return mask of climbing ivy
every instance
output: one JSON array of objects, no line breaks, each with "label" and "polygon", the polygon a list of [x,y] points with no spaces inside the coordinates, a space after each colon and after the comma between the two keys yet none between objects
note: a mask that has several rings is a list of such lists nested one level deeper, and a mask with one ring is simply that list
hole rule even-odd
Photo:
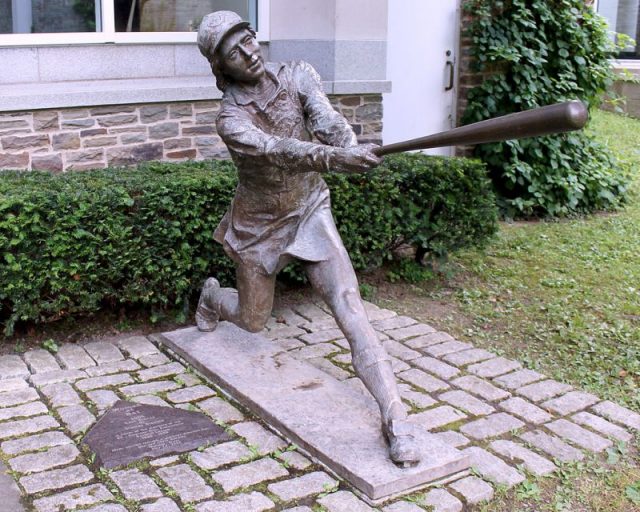
[{"label": "climbing ivy", "polygon": [[[580,99],[591,108],[596,108],[615,78],[609,61],[617,51],[608,33],[605,21],[583,0],[467,0],[464,7],[473,17],[466,31],[472,42],[471,54],[474,59],[475,71],[486,74],[483,83],[470,91],[463,122],[468,123],[571,99]],[[583,132],[476,146],[475,154],[487,163],[505,216],[557,216],[617,207],[625,198],[628,180],[627,174],[604,146]]]}]

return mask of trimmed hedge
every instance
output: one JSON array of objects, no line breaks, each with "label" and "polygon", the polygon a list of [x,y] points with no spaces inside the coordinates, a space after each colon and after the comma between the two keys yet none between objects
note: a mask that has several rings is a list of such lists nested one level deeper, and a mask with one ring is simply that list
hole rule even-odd
[{"label": "trimmed hedge", "polygon": [[[11,335],[17,321],[50,321],[118,305],[146,306],[150,309],[183,307],[185,312],[207,275],[215,275],[228,285],[233,281],[233,264],[211,236],[233,196],[237,179],[234,166],[229,160],[178,164],[151,163],[134,170],[112,169],[56,175],[39,172],[0,172],[0,319],[6,335]],[[496,229],[495,199],[483,164],[473,160],[402,155],[388,158],[375,172],[363,175],[327,175],[326,180],[332,190],[333,211],[342,236],[356,269],[375,267],[390,259],[393,248],[406,242],[440,256],[463,247],[483,245]]]}]

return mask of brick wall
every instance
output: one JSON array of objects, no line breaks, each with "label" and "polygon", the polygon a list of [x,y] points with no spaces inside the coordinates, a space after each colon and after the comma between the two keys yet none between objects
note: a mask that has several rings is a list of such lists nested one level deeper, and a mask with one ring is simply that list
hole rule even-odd
[{"label": "brick wall", "polygon": [[[227,158],[228,152],[215,130],[215,119],[220,104],[218,100],[164,104],[126,105],[4,113],[0,114],[0,169],[30,169],[60,171],[82,170],[112,166],[126,166],[149,160],[176,161]],[[361,141],[382,143],[382,95],[350,95],[331,97],[332,105],[346,116]]]}]

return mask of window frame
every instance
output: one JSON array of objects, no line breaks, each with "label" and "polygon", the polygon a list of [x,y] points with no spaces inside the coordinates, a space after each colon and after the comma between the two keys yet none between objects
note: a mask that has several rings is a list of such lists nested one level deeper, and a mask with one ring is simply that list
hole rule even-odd
[{"label": "window frame", "polygon": [[[197,43],[197,32],[115,32],[115,9],[113,0],[100,0],[100,6],[101,32],[96,32],[37,33],[0,34],[0,48],[4,47],[74,45],[97,44],[166,44]],[[269,41],[270,13],[269,0],[257,0],[257,37],[259,41]]]},{"label": "window frame", "polygon": [[[638,57],[638,53],[640,53],[639,49],[635,54],[631,52],[621,52],[614,58],[618,62],[640,62],[640,57]],[[599,6],[600,0],[594,0],[592,7],[597,14],[599,14]],[[639,33],[637,44],[640,45],[640,35]],[[616,33],[615,30],[611,32]],[[640,17],[640,11],[639,14]]]}]

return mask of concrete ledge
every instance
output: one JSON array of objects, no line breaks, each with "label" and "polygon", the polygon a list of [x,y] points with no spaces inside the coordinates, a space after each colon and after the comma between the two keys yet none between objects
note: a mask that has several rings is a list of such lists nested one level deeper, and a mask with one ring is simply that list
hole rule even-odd
[{"label": "concrete ledge", "polygon": [[[0,112],[27,111],[46,109],[111,105],[208,100],[221,99],[222,93],[216,88],[213,76],[197,76],[195,77],[134,79],[124,80],[79,81],[29,84],[0,85]],[[390,81],[337,81],[335,82],[323,82],[325,93],[330,94],[379,94],[391,91]]]}]

